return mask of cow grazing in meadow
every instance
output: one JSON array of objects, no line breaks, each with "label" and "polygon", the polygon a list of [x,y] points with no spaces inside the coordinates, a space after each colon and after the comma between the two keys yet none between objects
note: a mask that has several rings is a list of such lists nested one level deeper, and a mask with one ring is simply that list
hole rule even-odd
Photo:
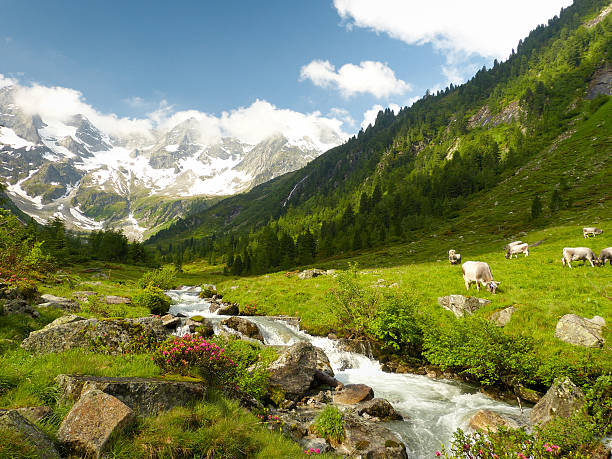
[{"label": "cow grazing in meadow", "polygon": [[453,265],[457,264],[461,262],[461,255],[457,253],[456,252],[454,249],[450,249],[448,253],[448,256],[450,264]]},{"label": "cow grazing in meadow", "polygon": [[521,243],[519,244],[509,245],[506,251],[506,255],[505,256],[507,259],[512,258],[513,254],[517,259],[518,257],[518,253],[524,253],[526,257],[527,256],[529,255],[529,245],[526,243]]},{"label": "cow grazing in meadow", "polygon": [[485,262],[472,261],[468,261],[462,264],[462,272],[465,285],[468,291],[471,283],[476,283],[477,291],[480,291],[480,284],[486,287],[489,292],[495,294],[497,288],[501,282],[494,281],[489,265]]},{"label": "cow grazing in meadow", "polygon": [[606,261],[610,261],[609,262],[612,267],[612,247],[608,247],[603,249],[602,250],[599,257],[599,262],[600,266],[605,266]]},{"label": "cow grazing in meadow", "polygon": [[566,264],[572,269],[570,262],[580,260],[589,261],[592,267],[594,267],[594,262],[600,263],[598,259],[595,254],[590,248],[585,247],[567,248],[567,247],[563,249],[563,255],[562,262],[564,267]]},{"label": "cow grazing in meadow", "polygon": [[505,246],[505,250],[507,251],[512,247],[514,246],[523,244],[523,242],[519,240],[518,241],[514,241],[510,243],[509,243]]},{"label": "cow grazing in meadow", "polygon": [[591,236],[595,237],[595,236],[603,234],[603,230],[598,228],[592,227],[584,227],[583,230],[583,234],[584,238]]}]

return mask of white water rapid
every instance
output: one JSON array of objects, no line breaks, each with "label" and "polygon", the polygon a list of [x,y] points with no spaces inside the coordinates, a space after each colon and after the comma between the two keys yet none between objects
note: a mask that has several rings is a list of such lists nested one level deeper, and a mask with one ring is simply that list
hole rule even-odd
[{"label": "white water rapid", "polygon": [[[490,398],[480,393],[472,386],[454,381],[432,379],[425,376],[382,372],[380,363],[363,355],[339,350],[334,341],[324,337],[315,337],[304,332],[284,321],[262,316],[244,317],[258,325],[266,343],[270,345],[290,345],[299,341],[308,341],[324,350],[328,357],[337,379],[344,383],[363,383],[373,388],[375,396],[387,399],[404,417],[404,421],[395,421],[386,423],[387,427],[400,435],[406,445],[410,458],[428,458],[435,457],[435,451],[440,449],[443,443],[449,445],[454,431],[459,427],[466,429],[469,418],[480,409],[487,409],[509,416],[518,420],[529,414],[526,408],[522,416],[519,408]],[[200,315],[209,319],[215,328],[220,327],[219,322],[229,316],[220,316],[209,312],[209,302],[198,297],[199,288],[185,288],[166,292],[174,301],[169,312],[174,315],[191,316]]]}]

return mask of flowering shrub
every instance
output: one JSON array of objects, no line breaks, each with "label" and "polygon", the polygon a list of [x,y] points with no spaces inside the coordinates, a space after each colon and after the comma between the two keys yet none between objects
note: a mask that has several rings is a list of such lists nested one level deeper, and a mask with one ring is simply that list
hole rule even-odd
[{"label": "flowering shrub", "polygon": [[255,303],[248,303],[243,307],[241,311],[241,315],[252,316],[260,315],[260,313]]},{"label": "flowering shrub", "polygon": [[550,459],[560,457],[567,457],[577,459],[591,457],[582,453],[565,451],[558,445],[548,442],[541,438],[528,433],[523,429],[506,429],[502,427],[497,432],[466,434],[459,428],[455,433],[450,450],[443,449],[435,452],[435,456],[447,458],[476,459]]},{"label": "flowering shrub", "polygon": [[311,448],[308,450],[304,450],[304,452],[306,455],[317,454],[321,454],[321,452],[320,448]]},{"label": "flowering shrub", "polygon": [[212,342],[210,342],[199,336],[186,335],[182,337],[171,338],[158,347],[153,356],[153,360],[161,369],[163,373],[177,373],[183,375],[198,374],[214,385],[224,386],[233,379],[234,371],[237,364],[230,358],[225,355],[225,349]]}]

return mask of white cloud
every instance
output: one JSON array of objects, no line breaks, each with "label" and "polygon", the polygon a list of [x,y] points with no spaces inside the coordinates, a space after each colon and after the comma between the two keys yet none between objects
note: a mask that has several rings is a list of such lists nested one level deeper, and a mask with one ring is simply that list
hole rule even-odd
[{"label": "white cloud", "polygon": [[[361,124],[361,128],[366,129],[370,124],[374,125],[377,116],[380,111],[386,108],[379,104],[375,104],[368,110],[364,114],[363,120]],[[396,115],[400,111],[401,107],[398,105],[393,103],[388,105],[388,109],[389,107]]]},{"label": "white cloud", "polygon": [[5,87],[11,86],[17,83],[17,81],[16,80],[12,78],[6,77],[2,74],[0,74],[0,89],[4,88]]},{"label": "white cloud", "polygon": [[314,60],[301,68],[300,80],[310,79],[318,87],[336,87],[344,97],[348,98],[361,93],[369,93],[379,98],[403,94],[411,90],[411,85],[396,77],[393,70],[384,63],[373,61],[363,61],[359,65],[345,64],[336,71],[334,66],[328,61]]},{"label": "white cloud", "polygon": [[109,134],[119,136],[131,134],[145,135],[149,134],[153,126],[150,120],[142,119],[121,118],[114,114],[102,114],[85,102],[82,93],[73,89],[61,87],[49,87],[36,84],[29,86],[18,86],[15,91],[14,96],[15,103],[21,107],[26,114],[39,114],[43,120],[49,120],[65,122],[76,114],[81,114],[88,118],[93,124]]},{"label": "white cloud", "polygon": [[329,112],[328,116],[342,120],[345,125],[351,128],[355,126],[355,121],[350,114],[346,109],[334,107]]},{"label": "white cloud", "polygon": [[486,58],[505,59],[517,45],[519,39],[523,38],[540,23],[544,23],[560,11],[561,7],[568,7],[573,0],[516,0],[512,2],[485,0],[454,1],[442,0],[431,0],[427,2],[419,2],[403,0],[334,0],[334,5],[342,19],[346,20],[349,27],[355,26],[374,30],[410,44],[420,45],[429,43],[446,54],[458,53],[468,55],[477,54]]},{"label": "white cloud", "polygon": [[[15,103],[30,115],[38,114],[45,121],[67,121],[76,114],[82,114],[103,131],[114,136],[136,135],[141,136],[152,136],[155,129],[167,130],[184,121],[192,118],[196,120],[201,134],[201,142],[210,143],[226,136],[234,137],[246,143],[255,144],[274,134],[281,133],[291,140],[307,136],[321,149],[328,149],[346,139],[348,135],[342,130],[343,120],[335,116],[322,116],[320,112],[305,113],[279,108],[263,100],[257,100],[249,106],[235,109],[217,116],[195,110],[174,111],[174,107],[165,100],[161,101],[157,109],[148,114],[145,118],[132,118],[120,117],[115,114],[102,114],[86,102],[81,92],[69,88],[59,87],[48,87],[37,84],[29,86],[19,86],[15,80],[3,78],[0,74],[0,88],[4,84],[15,84],[14,97]],[[139,97],[125,100],[137,104],[143,102]]]}]

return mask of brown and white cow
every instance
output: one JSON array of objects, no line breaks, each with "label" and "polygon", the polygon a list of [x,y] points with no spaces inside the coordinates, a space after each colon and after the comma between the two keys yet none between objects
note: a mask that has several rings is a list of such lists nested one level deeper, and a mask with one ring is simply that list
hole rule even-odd
[{"label": "brown and white cow", "polygon": [[612,266],[612,247],[608,247],[603,249],[602,250],[599,257],[599,262],[600,266],[605,266],[606,261],[609,261],[611,266]]},{"label": "brown and white cow", "polygon": [[469,290],[470,284],[474,282],[476,283],[477,291],[480,291],[480,284],[486,287],[491,293],[495,294],[498,286],[501,282],[494,281],[489,265],[485,262],[472,261],[468,261],[462,264],[462,271],[466,289]]},{"label": "brown and white cow", "polygon": [[582,260],[589,261],[592,267],[594,267],[594,261],[598,262],[599,261],[594,252],[589,248],[585,247],[567,248],[567,247],[563,249],[563,255],[562,262],[564,267],[566,264],[572,269],[570,262],[573,261]]},{"label": "brown and white cow", "polygon": [[456,252],[454,249],[450,249],[448,253],[448,256],[450,264],[453,265],[457,264],[461,262],[461,255],[457,253]]},{"label": "brown and white cow", "polygon": [[507,248],[505,257],[508,259],[508,258],[512,258],[513,254],[514,255],[516,259],[518,257],[518,253],[524,253],[526,257],[527,256],[529,255],[529,245],[526,243],[514,244],[513,242],[513,245],[508,245]]},{"label": "brown and white cow", "polygon": [[583,230],[583,234],[584,238],[591,236],[595,237],[593,236],[601,235],[603,232],[603,230],[598,228],[592,227],[584,227]]}]

